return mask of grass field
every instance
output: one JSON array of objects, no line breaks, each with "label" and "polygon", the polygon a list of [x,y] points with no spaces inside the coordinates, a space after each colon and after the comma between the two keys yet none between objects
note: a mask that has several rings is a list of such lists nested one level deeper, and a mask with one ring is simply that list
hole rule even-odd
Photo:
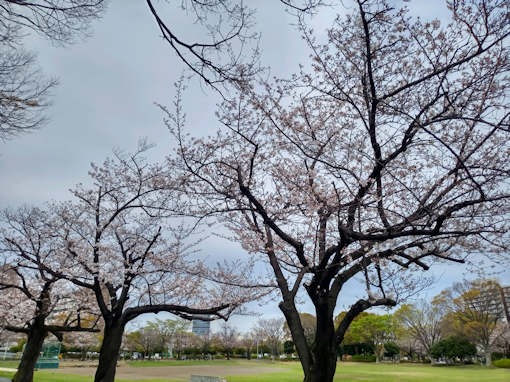
[{"label": "grass field", "polygon": [[[418,382],[448,382],[452,381],[467,382],[510,382],[510,370],[506,369],[488,368],[477,366],[435,367],[428,365],[398,364],[351,363],[343,362],[338,364],[335,381],[343,381],[390,382],[394,381],[403,382],[407,381]],[[170,376],[173,368],[181,368],[194,365],[205,366],[209,365],[222,366],[228,382],[302,382],[302,373],[299,363],[280,362],[268,363],[253,361],[235,361],[165,361],[143,362],[137,362],[133,365],[122,366],[121,369],[132,369],[142,367],[152,367],[156,365],[167,369]],[[36,372],[34,382],[90,382],[94,379],[89,376],[83,376],[46,371]],[[228,369],[248,365],[255,370],[252,375],[244,375],[228,376]],[[183,379],[151,379],[149,374],[144,382],[172,382],[183,381]],[[277,367],[280,372],[268,373],[267,367]],[[265,368],[266,373],[257,374],[257,368]],[[0,376],[9,377],[13,373],[0,372]],[[127,382],[129,381],[120,379],[116,382]],[[5,367],[1,361],[0,367]]]}]

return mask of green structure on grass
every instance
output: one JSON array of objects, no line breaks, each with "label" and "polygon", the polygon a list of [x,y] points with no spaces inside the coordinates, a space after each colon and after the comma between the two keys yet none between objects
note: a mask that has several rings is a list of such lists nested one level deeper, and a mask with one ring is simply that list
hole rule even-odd
[{"label": "green structure on grass", "polygon": [[61,346],[60,342],[53,341],[44,342],[40,355],[35,366],[36,369],[54,369],[59,367],[59,357]]}]

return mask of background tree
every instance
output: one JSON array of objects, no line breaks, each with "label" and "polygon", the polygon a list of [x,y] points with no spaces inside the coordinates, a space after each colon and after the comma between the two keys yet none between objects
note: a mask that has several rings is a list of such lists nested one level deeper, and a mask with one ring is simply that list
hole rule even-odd
[{"label": "background tree", "polygon": [[238,345],[238,340],[239,334],[235,327],[230,325],[225,322],[223,322],[217,335],[219,342],[221,345],[226,357],[229,361],[233,351],[233,349]]},{"label": "background tree", "polygon": [[80,352],[80,360],[85,361],[89,355],[89,352],[98,352],[100,348],[101,342],[101,335],[97,333],[79,332],[71,332],[69,333],[65,333],[63,337],[63,346],[64,346],[72,351],[76,351]]},{"label": "background tree", "polygon": [[148,321],[148,326],[152,327],[158,334],[161,341],[161,347],[166,351],[171,347],[173,348],[178,341],[178,337],[183,333],[189,330],[190,326],[189,320],[183,319],[178,317],[175,319],[171,319],[161,320],[157,318],[153,321]]},{"label": "background tree", "polygon": [[[49,98],[51,90],[56,84],[56,80],[45,79],[36,65],[34,55],[13,44],[9,38],[0,39],[0,140],[4,141],[17,135],[37,129],[45,124],[47,120],[44,112],[49,104]],[[5,33],[14,33],[9,30]]]},{"label": "background tree", "polygon": [[27,341],[26,337],[24,338],[18,338],[16,342],[15,340],[16,345],[12,346],[9,350],[11,352],[15,353],[22,352],[25,345]]},{"label": "background tree", "polygon": [[132,353],[143,353],[143,350],[141,342],[141,332],[138,330],[134,330],[136,331],[125,332],[124,335],[122,347],[123,348]]},{"label": "background tree", "polygon": [[449,364],[454,364],[457,358],[458,358],[462,361],[469,357],[473,357],[477,354],[477,350],[475,345],[471,343],[465,338],[461,337],[451,336],[438,342],[431,347],[431,354],[433,358],[440,359],[445,358]]},{"label": "background tree", "polygon": [[[340,346],[339,346],[338,350],[341,355],[346,354],[352,355],[365,354],[363,355],[376,353],[372,344],[367,342],[360,342],[360,337],[352,334],[350,328],[346,331],[344,336],[344,340]],[[348,312],[347,311],[343,311],[336,316],[334,320],[335,327],[338,327],[345,317]],[[361,319],[369,315],[372,315],[372,313],[362,312],[352,320],[353,322]]]},{"label": "background tree", "polygon": [[[349,0],[351,14],[337,18],[327,33],[327,41],[321,44],[302,21],[299,28],[311,51],[311,70],[304,69],[288,80],[267,81],[238,88],[237,99],[223,102],[218,113],[223,128],[209,138],[187,137],[183,132],[185,120],[181,102],[182,94],[178,90],[175,113],[165,109],[168,125],[179,144],[176,158],[170,158],[170,166],[193,180],[184,191],[194,196],[196,204],[188,214],[217,219],[231,229],[232,235],[250,254],[261,254],[274,274],[281,296],[280,308],[286,317],[307,381],[332,381],[336,366],[336,350],[352,320],[359,313],[374,306],[394,306],[414,284],[402,270],[426,270],[436,261],[464,262],[469,254],[499,255],[507,240],[509,199],[507,184],[509,169],[507,145],[509,131],[508,86],[509,39],[508,2],[500,0],[475,0],[447,1],[451,22],[444,26],[437,20],[412,19],[406,9],[383,0]],[[353,304],[338,327],[334,328],[333,315],[342,288],[357,275],[363,276],[366,292]],[[296,305],[296,297],[302,286],[315,309],[317,327],[314,345],[308,345]]]},{"label": "background tree", "polygon": [[37,0],[28,2],[11,0],[4,0],[0,6],[0,140],[5,140],[15,136],[41,127],[47,120],[44,112],[49,104],[51,89],[58,83],[53,79],[45,79],[35,61],[35,55],[25,50],[23,46],[23,38],[31,31],[43,36],[56,44],[62,45],[74,42],[77,37],[82,37],[88,34],[90,23],[103,13],[105,0]]},{"label": "background tree", "polygon": [[256,350],[257,343],[257,339],[256,334],[252,331],[243,334],[240,339],[240,343],[246,350],[246,356],[247,360],[251,360],[252,353]]},{"label": "background tree", "polygon": [[49,39],[53,42],[59,44],[65,44],[74,42],[76,38],[86,36],[89,32],[90,23],[94,20],[100,17],[106,6],[106,1],[102,0],[38,0],[27,2],[12,0],[5,0],[0,8],[0,24],[4,27],[17,27],[31,30]]},{"label": "background tree", "polygon": [[369,343],[373,346],[376,357],[376,362],[378,363],[384,354],[385,346],[386,343],[393,342],[397,337],[399,330],[398,323],[392,315],[382,315],[370,314],[372,315],[367,315],[360,319],[352,322],[350,329],[349,328],[350,336],[357,342],[365,342]]},{"label": "background tree", "polygon": [[163,352],[164,348],[164,343],[157,328],[149,322],[147,325],[139,329],[140,336],[138,338],[138,342],[144,358],[151,359],[154,353]]},{"label": "background tree", "polygon": [[283,352],[288,355],[290,355],[294,353],[295,351],[294,343],[290,340],[286,340],[288,341],[284,341],[283,346]]},{"label": "background tree", "polygon": [[384,356],[389,357],[391,357],[393,361],[395,361],[395,357],[400,354],[400,348],[395,342],[391,342],[391,341],[384,344]]},{"label": "background tree", "polygon": [[450,333],[459,336],[463,336],[473,343],[479,346],[483,353],[486,361],[486,366],[491,366],[491,354],[494,349],[497,340],[506,329],[505,325],[499,325],[504,317],[504,312],[498,290],[498,284],[491,280],[483,280],[481,281],[474,281],[455,284],[451,289],[443,291],[442,296],[450,305],[450,311],[445,321]]},{"label": "background tree", "polygon": [[[305,336],[309,344],[313,343],[315,338],[316,322],[316,318],[312,314],[306,313],[299,313]],[[290,337],[291,333],[287,322],[284,322],[284,329],[285,335]]]},{"label": "background tree", "polygon": [[256,329],[255,329],[259,336],[270,346],[271,352],[273,358],[277,357],[280,353],[280,346],[283,340],[284,336],[284,331],[283,326],[284,320],[275,318],[273,319],[261,319],[257,321]]},{"label": "background tree", "polygon": [[[17,211],[4,211],[1,216],[0,237],[0,261],[2,261],[0,276],[0,326],[7,330],[18,333],[23,333],[28,337],[17,372],[13,378],[14,382],[32,382],[34,368],[46,337],[51,333],[62,341],[63,333],[76,331],[83,332],[87,331],[98,332],[97,324],[99,316],[93,295],[76,287],[62,278],[46,271],[42,263],[50,260],[58,245],[55,239],[52,222],[54,216],[44,210],[23,208]],[[37,265],[26,259],[31,259],[38,259]]]},{"label": "background tree", "polygon": [[188,330],[190,326],[188,321],[188,325],[183,325],[175,331],[172,342],[172,347],[174,354],[176,354],[175,358],[180,359],[183,349],[187,347],[189,343],[194,341],[196,336]]},{"label": "background tree", "polygon": [[415,304],[403,304],[395,314],[395,318],[400,322],[401,326],[407,330],[409,335],[419,343],[426,353],[430,358],[430,348],[442,338],[442,324],[445,312],[442,308],[442,305],[436,301],[429,302],[422,300]]}]

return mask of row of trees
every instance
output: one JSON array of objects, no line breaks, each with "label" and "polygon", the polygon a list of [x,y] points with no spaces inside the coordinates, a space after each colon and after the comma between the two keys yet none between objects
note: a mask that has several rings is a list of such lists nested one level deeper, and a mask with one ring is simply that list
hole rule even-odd
[{"label": "row of trees", "polygon": [[491,363],[491,353],[497,351],[508,353],[510,341],[510,332],[507,302],[509,297],[497,282],[489,280],[458,283],[451,288],[444,291],[430,302],[423,302],[417,305],[403,305],[396,314],[407,330],[411,337],[427,356],[431,357],[434,345],[446,337],[456,337],[465,338],[477,346],[479,352],[485,359],[488,367]]},{"label": "row of trees", "polygon": [[157,319],[154,321],[150,321],[143,327],[137,330],[126,333],[124,339],[122,347],[124,351],[141,353],[144,358],[150,358],[155,353],[168,353],[170,348],[177,358],[180,358],[183,349],[188,348],[194,341],[193,334],[189,332],[190,326],[190,322],[183,319],[171,320],[173,319],[161,320]]},{"label": "row of trees", "polygon": [[180,199],[173,194],[173,184],[180,181],[172,177],[164,166],[147,164],[143,157],[147,147],[142,144],[137,152],[131,155],[117,154],[100,166],[93,165],[90,175],[94,184],[89,187],[79,185],[71,191],[74,199],[68,202],[50,204],[45,208],[24,208],[2,211],[0,232],[1,266],[0,279],[0,326],[6,330],[25,333],[28,338],[18,372],[14,378],[16,382],[31,381],[35,364],[45,337],[50,333],[61,339],[63,333],[74,331],[102,331],[103,337],[95,381],[113,381],[117,359],[126,324],[142,314],[164,311],[189,319],[198,314],[227,319],[242,303],[255,297],[256,290],[211,282],[211,278],[235,281],[236,277],[226,264],[209,269],[195,255],[191,230],[182,225],[172,225],[170,216],[175,213]]},{"label": "row of trees", "polygon": [[[508,311],[506,305],[510,297],[497,282],[489,280],[459,282],[429,301],[422,300],[413,304],[404,304],[392,314],[379,315],[365,312],[355,318],[346,333],[340,352],[344,354],[374,353],[377,362],[386,353],[392,354],[395,347],[407,357],[432,360],[442,358],[452,361],[451,349],[456,347],[460,349],[457,355],[473,356],[479,353],[485,360],[488,367],[491,363],[491,354],[497,352],[510,355],[510,329],[506,315]],[[314,334],[315,318],[308,314],[310,333]],[[346,313],[342,312],[334,320],[339,324]],[[466,346],[462,343],[472,344]]]},{"label": "row of trees", "polygon": [[[404,304],[392,314],[377,314],[364,312],[354,319],[339,350],[339,354],[374,354],[377,363],[385,355],[403,354],[410,359],[429,360],[445,359],[449,362],[462,357],[474,357],[478,352],[485,360],[488,367],[491,363],[491,353],[500,353],[510,355],[510,328],[506,320],[505,304],[510,295],[500,293],[502,289],[495,280],[479,280],[458,283],[434,297],[431,301],[421,300],[413,304]],[[166,351],[171,343],[178,358],[186,347],[188,352],[208,354],[223,353],[228,359],[232,351],[248,359],[256,346],[261,348],[260,352],[270,352],[274,357],[282,353],[293,354],[295,350],[287,323],[280,319],[260,320],[248,333],[242,334],[226,323],[222,325],[220,330],[210,337],[204,338],[197,337],[186,331],[188,324],[184,321],[173,320],[149,322],[146,327],[126,335],[128,340],[124,349],[149,354],[157,352],[162,353]],[[316,317],[308,313],[300,313],[303,327],[307,334],[307,341],[313,343],[315,337]],[[334,319],[338,326],[347,312],[342,312]]]},{"label": "row of trees", "polygon": [[[22,319],[23,328],[34,324],[20,313],[39,312],[34,316],[48,318],[47,310],[66,298],[52,297],[48,290],[84,289],[93,296],[92,310],[104,320],[104,339],[96,381],[113,381],[115,359],[126,322],[148,311],[168,310],[186,318],[195,313],[207,313],[226,318],[238,304],[224,287],[208,291],[214,303],[209,309],[198,308],[204,297],[186,294],[187,290],[201,291],[198,273],[210,280],[229,279],[223,286],[243,285],[243,280],[223,268],[212,271],[190,260],[180,261],[186,229],[164,230],[164,216],[168,211],[203,221],[223,224],[253,258],[261,256],[272,273],[274,281],[263,284],[278,287],[283,312],[304,371],[305,382],[332,381],[336,367],[336,352],[354,318],[373,306],[396,306],[416,284],[410,272],[430,269],[431,262],[465,262],[470,256],[501,256],[508,245],[508,214],[510,210],[508,143],[510,116],[508,101],[510,6],[506,0],[447,0],[449,23],[413,18],[405,6],[384,0],[351,0],[326,32],[324,42],[302,16],[322,2],[281,1],[296,12],[298,33],[307,45],[312,59],[290,78],[274,79],[257,75],[258,67],[236,49],[247,41],[248,10],[239,1],[185,2],[214,38],[212,44],[184,43],[158,14],[151,1],[146,1],[166,41],[195,73],[212,86],[219,81],[229,88],[217,113],[222,129],[202,139],[185,134],[182,86],[178,89],[174,109],[162,108],[178,148],[165,166],[140,165],[137,155],[112,161],[92,170],[95,188],[78,187],[73,192],[74,202],[53,205],[49,210],[24,210],[8,213],[3,235],[4,273],[15,279],[2,281],[13,302],[27,296],[31,305],[9,320]],[[5,22],[19,17],[36,30],[57,24],[72,11],[91,9],[73,0],[70,7],[7,0],[1,10]],[[342,292],[356,276],[362,276],[366,289],[335,327],[334,312]],[[297,304],[305,295],[315,308],[316,333],[312,344],[307,338]],[[16,102],[13,110],[31,110],[38,102],[18,102],[11,96],[3,99]],[[211,23],[211,14],[222,20],[225,13],[229,15],[227,25]],[[34,279],[26,285],[39,288],[28,293],[22,283]],[[64,19],[72,28],[75,18]],[[45,322],[41,330],[52,329]]]},{"label": "row of trees", "polygon": [[201,358],[216,354],[223,354],[228,360],[233,354],[250,359],[255,352],[262,354],[269,353],[273,358],[281,354],[284,337],[283,319],[260,319],[248,333],[241,333],[233,326],[225,322],[220,327],[218,331],[206,336],[198,336],[189,331],[190,322],[183,320],[167,320],[163,321],[156,319],[140,329],[126,333],[122,349],[128,352],[138,352],[149,358],[155,353],[166,354],[171,350],[174,358],[180,359],[183,355]]}]

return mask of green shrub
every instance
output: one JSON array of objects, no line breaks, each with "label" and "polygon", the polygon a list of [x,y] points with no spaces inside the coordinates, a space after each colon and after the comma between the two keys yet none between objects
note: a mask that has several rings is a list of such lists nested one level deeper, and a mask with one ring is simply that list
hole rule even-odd
[{"label": "green shrub", "polygon": [[388,357],[394,357],[394,356],[399,354],[400,352],[400,347],[396,344],[393,342],[389,342],[385,344],[384,345],[384,355]]},{"label": "green shrub", "polygon": [[491,359],[493,360],[497,360],[505,358],[505,354],[500,352],[492,352],[491,355]]},{"label": "green shrub", "polygon": [[475,356],[477,352],[476,346],[464,338],[455,336],[451,336],[438,342],[432,346],[430,352],[432,356],[437,359],[441,359],[443,358],[449,360],[451,364],[457,358],[463,360],[469,357]]},{"label": "green shrub", "polygon": [[510,359],[506,358],[503,358],[495,361],[493,361],[493,365],[500,368],[510,368]]},{"label": "green shrub", "polygon": [[375,355],[369,354],[371,355],[366,355],[360,354],[362,355],[352,355],[350,359],[350,361],[357,362],[375,362],[376,360],[376,359]]}]

